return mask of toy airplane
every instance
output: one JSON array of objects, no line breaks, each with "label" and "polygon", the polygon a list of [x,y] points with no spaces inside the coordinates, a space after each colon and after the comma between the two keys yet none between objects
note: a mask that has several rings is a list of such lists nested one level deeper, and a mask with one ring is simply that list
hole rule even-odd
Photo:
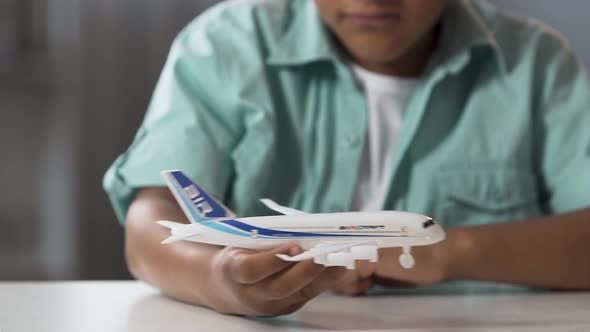
[{"label": "toy airplane", "polygon": [[408,269],[413,267],[415,262],[411,252],[411,246],[430,245],[444,240],[445,233],[441,226],[430,218],[419,214],[394,211],[329,213],[311,214],[280,205],[269,199],[260,199],[267,207],[285,215],[238,218],[226,207],[196,184],[181,171],[165,171],[161,173],[176,199],[192,224],[185,224],[168,221],[158,221],[159,224],[171,230],[171,236],[162,242],[166,244],[183,240],[227,246],[232,246],[253,249],[266,249],[276,247],[286,243],[296,243],[305,251],[297,256],[276,255],[286,261],[298,261],[313,259],[315,263],[327,266],[343,266],[349,269],[355,269],[355,260],[368,260],[376,263],[378,259],[378,248],[391,247],[402,247],[403,251],[399,258],[400,265]]}]

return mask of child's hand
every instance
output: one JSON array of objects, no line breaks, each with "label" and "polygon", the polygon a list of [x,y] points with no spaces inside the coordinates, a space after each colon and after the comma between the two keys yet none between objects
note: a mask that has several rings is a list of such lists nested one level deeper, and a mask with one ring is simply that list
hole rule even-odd
[{"label": "child's hand", "polygon": [[334,288],[337,281],[341,279],[345,272],[343,268],[327,268],[310,260],[295,263],[283,261],[274,255],[279,254],[297,255],[303,251],[295,245],[286,245],[271,251],[261,252],[231,247],[227,247],[219,252],[212,260],[210,279],[209,283],[212,291],[208,301],[211,307],[219,312],[255,316],[272,316],[286,314],[296,311],[308,301],[317,296],[325,290]]},{"label": "child's hand", "polygon": [[409,285],[428,285],[443,281],[446,277],[446,264],[447,258],[446,245],[445,240],[441,243],[429,246],[425,246],[413,247],[411,251],[416,261],[414,268],[406,269],[400,266],[398,258],[402,251],[400,248],[388,248],[380,249],[379,254],[379,262],[374,274],[374,282],[385,285],[406,287]]},{"label": "child's hand", "polygon": [[356,268],[353,270],[348,270],[338,284],[332,290],[337,293],[352,296],[362,295],[373,286],[374,282],[372,277],[377,267],[377,263],[373,263],[363,260],[356,260]]}]

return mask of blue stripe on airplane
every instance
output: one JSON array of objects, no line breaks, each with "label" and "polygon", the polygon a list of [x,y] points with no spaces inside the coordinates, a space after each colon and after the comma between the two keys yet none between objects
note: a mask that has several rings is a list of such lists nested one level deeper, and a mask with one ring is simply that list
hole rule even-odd
[{"label": "blue stripe on airplane", "polygon": [[205,222],[200,224],[202,225],[223,232],[239,236],[246,237],[251,237],[251,234],[242,232],[222,224],[223,223],[212,221],[214,222]]},{"label": "blue stripe on airplane", "polygon": [[[296,232],[283,231],[277,230],[258,227],[235,220],[224,220],[219,222],[232,226],[236,228],[250,233],[253,231],[257,231],[259,235],[263,236],[276,237],[393,237],[389,235],[372,235],[350,234],[340,234],[318,233]],[[211,223],[217,223],[216,221]]]}]

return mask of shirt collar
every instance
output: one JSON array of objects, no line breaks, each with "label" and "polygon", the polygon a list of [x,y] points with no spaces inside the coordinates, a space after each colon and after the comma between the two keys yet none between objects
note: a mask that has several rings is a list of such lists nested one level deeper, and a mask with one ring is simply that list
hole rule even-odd
[{"label": "shirt collar", "polygon": [[[451,66],[450,70],[459,69],[461,61],[469,57],[473,50],[482,48],[490,50],[494,56],[500,69],[504,71],[506,68],[505,58],[491,25],[487,22],[482,14],[489,4],[479,1],[475,5],[473,0],[451,0],[442,17],[437,51],[435,55],[440,61]],[[453,60],[457,61],[455,64]]]},{"label": "shirt collar", "polygon": [[270,65],[299,65],[324,60],[334,60],[338,57],[338,53],[329,32],[323,23],[320,17],[315,4],[314,0],[296,0],[290,2],[291,19],[285,31],[271,48],[270,53],[266,60]]},{"label": "shirt collar", "polygon": [[[340,58],[338,49],[320,17],[315,4],[314,0],[297,0],[290,3],[291,18],[284,32],[271,47],[267,63],[273,65],[301,65],[319,61],[334,61]],[[504,71],[505,65],[503,56],[497,40],[491,27],[477,9],[472,0],[450,0],[441,21],[441,28],[437,58],[457,70],[466,62],[464,53],[475,48],[483,47],[492,50],[497,59],[498,64]],[[463,58],[465,61],[459,61],[453,64],[452,58]]]}]

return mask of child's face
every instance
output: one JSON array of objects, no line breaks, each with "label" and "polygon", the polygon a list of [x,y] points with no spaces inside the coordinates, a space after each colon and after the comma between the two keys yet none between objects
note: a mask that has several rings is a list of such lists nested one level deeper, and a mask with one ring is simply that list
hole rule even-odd
[{"label": "child's face", "polygon": [[320,14],[325,22],[356,60],[377,65],[382,65],[394,62],[407,53],[429,34],[440,18],[448,0],[315,0]]}]

